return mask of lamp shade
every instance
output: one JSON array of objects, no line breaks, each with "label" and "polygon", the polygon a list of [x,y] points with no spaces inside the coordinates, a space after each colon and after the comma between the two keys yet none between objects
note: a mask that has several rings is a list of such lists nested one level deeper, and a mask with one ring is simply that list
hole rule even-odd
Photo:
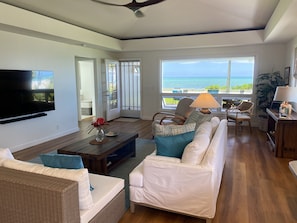
[{"label": "lamp shade", "polygon": [[274,96],[274,101],[285,101],[289,102],[290,101],[294,101],[294,100],[296,96],[296,88],[292,87],[284,86],[279,86],[278,88],[277,86]]},{"label": "lamp shade", "polygon": [[192,103],[190,106],[191,107],[197,108],[201,108],[200,112],[201,111],[203,113],[210,113],[209,108],[216,108],[220,107],[220,105],[211,94],[207,93],[201,93]]}]

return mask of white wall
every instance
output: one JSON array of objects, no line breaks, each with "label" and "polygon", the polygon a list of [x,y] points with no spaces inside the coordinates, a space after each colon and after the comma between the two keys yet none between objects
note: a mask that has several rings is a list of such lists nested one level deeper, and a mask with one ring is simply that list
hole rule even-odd
[{"label": "white wall", "polygon": [[[292,87],[296,87],[297,85],[297,79],[294,78],[294,73],[297,73],[297,52],[297,37],[294,38],[294,39],[287,43],[286,48],[286,64],[285,62],[286,67],[289,66],[290,66],[291,70],[290,71],[290,86]],[[296,89],[296,99],[294,104],[293,102],[293,108],[296,112],[297,110],[297,87]]]},{"label": "white wall", "polygon": [[[142,67],[141,66],[142,108],[141,118],[144,119],[150,120],[154,113],[161,110],[161,103],[160,90],[161,86],[160,67],[160,62],[162,59],[183,58],[218,57],[247,56],[256,56],[255,75],[268,72],[279,71],[283,74],[285,63],[285,56],[286,48],[285,44],[263,44],[259,45],[254,45],[238,47],[223,47],[203,48],[180,50],[174,50],[134,52],[124,52],[119,54],[119,59],[140,59]],[[254,102],[255,98],[253,98]]]},{"label": "white wall", "polygon": [[[295,86],[297,85],[297,81],[293,76],[294,72],[296,72],[297,72],[297,70],[295,71],[295,61],[297,58],[297,37],[287,43],[286,48],[286,66],[290,66],[291,70],[290,82],[290,86]],[[296,62],[297,64],[297,61]]]},{"label": "white wall", "polygon": [[[76,87],[75,60],[75,56],[97,59],[97,76],[96,80],[100,86],[101,64],[101,59],[106,58],[113,58],[113,55],[103,51],[95,50],[78,46],[55,42],[2,31],[0,31],[0,69],[17,69],[40,70],[50,70],[54,71],[55,97],[55,101],[56,111],[47,112],[47,116],[23,121],[0,125],[0,147],[9,147],[14,152],[33,145],[74,132],[78,130],[77,92]],[[101,98],[101,91],[97,89],[98,98]],[[6,107],[2,103],[0,109]]]},{"label": "white wall", "polygon": [[[142,67],[142,77],[141,81],[142,91],[142,111],[141,118],[150,120],[153,114],[161,109],[160,90],[160,60],[164,59],[177,58],[221,57],[228,56],[245,56],[256,55],[256,74],[275,71],[282,71],[286,65],[286,45],[282,44],[266,44],[236,47],[199,48],[195,49],[154,51],[126,52],[114,54],[102,51],[46,40],[0,31],[0,69],[34,69],[53,70],[55,75],[55,88],[56,110],[47,112],[47,116],[39,118],[2,125],[0,125],[0,147],[9,147],[14,152],[33,145],[77,131],[78,127],[77,96],[75,68],[75,57],[97,58],[97,76],[94,81],[98,83],[96,90],[98,95],[97,100],[102,102],[101,75],[101,63],[103,58],[116,59],[140,59]],[[100,115],[105,111],[101,111]]]}]

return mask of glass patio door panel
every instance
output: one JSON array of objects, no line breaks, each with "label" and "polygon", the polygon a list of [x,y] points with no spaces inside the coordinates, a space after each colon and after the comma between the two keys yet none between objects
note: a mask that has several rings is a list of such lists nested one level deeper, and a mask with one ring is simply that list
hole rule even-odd
[{"label": "glass patio door panel", "polygon": [[140,61],[121,61],[120,63],[121,85],[121,115],[126,117],[130,117],[139,118],[140,116],[141,105],[140,84]]},{"label": "glass patio door panel", "polygon": [[119,69],[119,65],[118,61],[106,60],[105,59],[106,69],[106,84],[107,90],[106,88],[107,94],[107,106],[106,117],[107,121],[109,121],[117,118],[120,117],[120,94]]}]

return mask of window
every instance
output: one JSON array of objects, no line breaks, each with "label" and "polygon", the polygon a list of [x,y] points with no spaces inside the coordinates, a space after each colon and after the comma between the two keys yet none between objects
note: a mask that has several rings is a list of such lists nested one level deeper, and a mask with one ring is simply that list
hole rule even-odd
[{"label": "window", "polygon": [[220,104],[221,104],[223,95],[230,97],[231,96],[240,94],[244,97],[252,94],[253,87],[254,65],[255,57],[233,57],[231,58],[220,58],[198,59],[165,60],[161,61],[162,79],[162,93],[163,108],[174,106],[182,96],[191,96],[194,98],[200,93],[205,92],[209,92],[213,94]]}]

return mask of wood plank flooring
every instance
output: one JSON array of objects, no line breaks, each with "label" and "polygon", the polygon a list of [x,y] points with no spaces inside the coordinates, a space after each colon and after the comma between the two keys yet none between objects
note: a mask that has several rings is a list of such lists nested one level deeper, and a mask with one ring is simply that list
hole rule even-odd
[{"label": "wood plank flooring", "polygon": [[[217,210],[213,223],[290,223],[297,222],[297,180],[290,171],[288,167],[288,162],[292,159],[276,158],[271,151],[264,132],[254,128],[251,134],[247,128],[242,128],[235,137],[234,127],[230,126],[228,132],[228,148],[227,157],[217,204]],[[144,207],[137,206],[134,215],[128,210],[121,219],[119,223],[142,223],[146,222],[159,223],[204,223],[204,220],[181,215],[153,209]],[[49,142],[20,151],[14,154],[15,157],[22,160],[27,160],[36,156],[42,152],[47,152],[59,148],[83,138],[88,137],[86,129],[90,121],[80,122],[81,131]],[[107,128],[112,131],[138,132],[140,138],[144,138],[151,139],[151,122],[140,120],[135,122],[121,122],[113,121]]]}]

